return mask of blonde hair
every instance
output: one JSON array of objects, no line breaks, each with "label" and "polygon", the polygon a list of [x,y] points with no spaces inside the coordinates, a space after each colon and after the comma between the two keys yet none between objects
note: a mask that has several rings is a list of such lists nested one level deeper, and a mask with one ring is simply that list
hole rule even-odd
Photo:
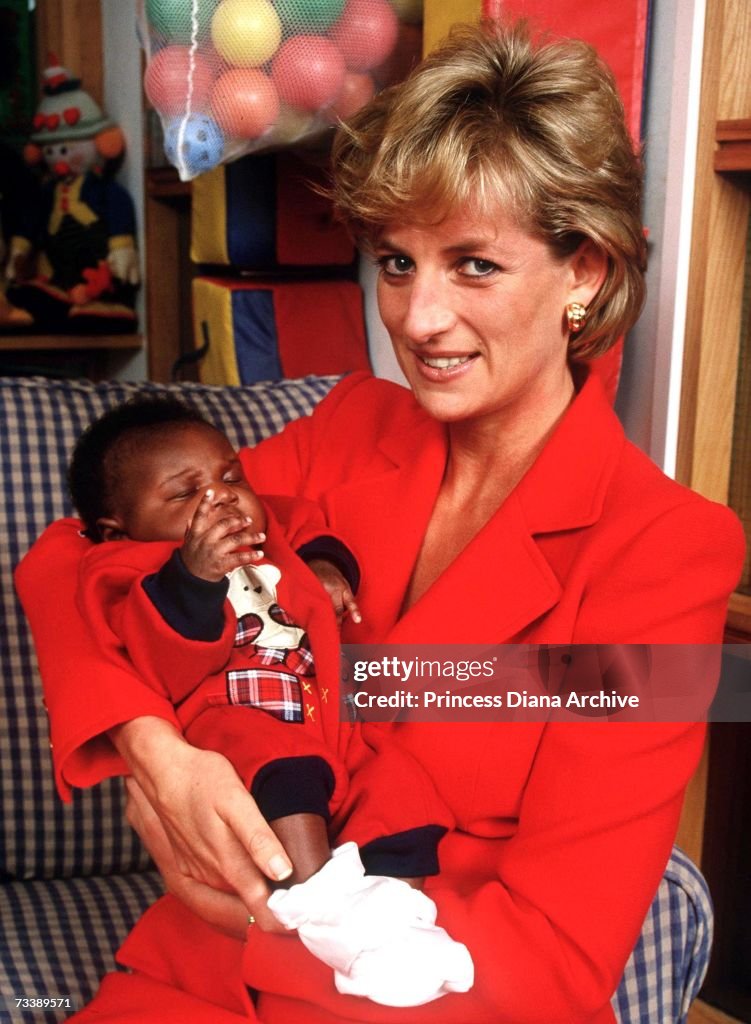
[{"label": "blonde hair", "polygon": [[445,42],[419,65],[405,82],[384,90],[339,130],[334,142],[332,197],[339,214],[361,244],[369,247],[389,222],[435,223],[462,204],[488,214],[501,201],[526,229],[544,240],[560,258],[571,254],[588,238],[608,256],[607,279],[589,307],[585,329],[570,338],[569,357],[581,361],[601,354],[636,321],[643,303],[646,248],[640,215],[642,168],[625,123],[623,108],[612,75],[592,47],[578,40],[533,40],[524,21],[509,25],[487,22],[477,26],[456,26]]}]

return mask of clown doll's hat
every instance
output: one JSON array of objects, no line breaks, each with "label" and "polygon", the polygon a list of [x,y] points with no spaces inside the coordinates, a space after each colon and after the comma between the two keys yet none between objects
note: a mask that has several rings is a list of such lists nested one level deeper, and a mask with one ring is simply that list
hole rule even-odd
[{"label": "clown doll's hat", "polygon": [[92,138],[104,129],[112,126],[111,120],[104,115],[100,107],[88,93],[82,89],[80,80],[73,77],[67,69],[61,66],[54,54],[49,54],[47,67],[43,73],[43,96],[33,120],[32,142],[42,145],[49,142]]}]

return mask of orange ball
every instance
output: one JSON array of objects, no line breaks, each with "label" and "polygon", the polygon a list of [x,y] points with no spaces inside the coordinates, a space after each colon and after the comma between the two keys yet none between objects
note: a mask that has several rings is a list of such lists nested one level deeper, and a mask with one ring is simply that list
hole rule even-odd
[{"label": "orange ball", "polygon": [[211,106],[213,117],[227,136],[243,139],[254,139],[260,136],[276,123],[279,115],[280,102],[277,90],[271,79],[259,70],[251,68],[236,68],[227,71],[217,79],[211,94]]},{"label": "orange ball", "polygon": [[159,113],[170,116],[180,115],[185,112],[188,95],[189,78],[192,70],[192,84],[191,107],[194,112],[205,108],[213,81],[213,73],[210,63],[198,52],[193,53],[192,60],[189,46],[173,45],[158,51],[149,62],[144,79],[144,89],[149,100]]}]

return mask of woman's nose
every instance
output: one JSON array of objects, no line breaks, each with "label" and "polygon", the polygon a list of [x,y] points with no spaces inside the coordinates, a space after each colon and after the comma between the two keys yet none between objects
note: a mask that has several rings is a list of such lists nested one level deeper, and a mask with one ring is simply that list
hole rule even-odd
[{"label": "woman's nose", "polygon": [[448,331],[455,321],[455,314],[452,308],[447,283],[441,280],[438,276],[430,275],[421,276],[417,273],[409,289],[408,300],[403,323],[403,331],[409,339],[419,344],[426,343]]}]

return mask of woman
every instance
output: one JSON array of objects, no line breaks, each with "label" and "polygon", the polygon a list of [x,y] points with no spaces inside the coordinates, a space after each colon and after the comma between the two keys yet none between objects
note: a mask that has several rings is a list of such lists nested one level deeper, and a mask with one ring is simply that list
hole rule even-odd
[{"label": "woman", "polygon": [[[733,515],[669,481],[627,441],[586,361],[604,352],[635,320],[642,302],[645,245],[639,215],[641,174],[611,77],[584,43],[535,43],[518,27],[461,28],[404,83],[377,96],[338,136],[334,149],[335,204],[379,265],[379,306],[411,390],[356,374],[337,386],[314,413],[245,455],[247,471],[267,489],[318,500],[361,558],[360,625],[344,622],[345,643],[720,643],[727,599],[740,571],[743,538]],[[404,1012],[335,994],[328,971],[290,937],[243,924],[247,908],[262,925],[265,883],[243,851],[270,877],[285,874],[285,857],[218,756],[192,750],[175,734],[168,709],[155,705],[131,679],[117,681],[128,693],[96,731],[66,728],[58,758],[66,782],[87,783],[86,748],[106,728],[137,779],[134,817],[151,844],[172,887],[206,919],[245,936],[245,944],[215,933],[170,898],[149,912],[125,945],[122,958],[138,972],[106,983],[97,1003],[100,1013],[161,1007],[157,1019],[225,1020],[256,1013],[264,1021],[606,1022],[614,1019],[609,1003],[670,853],[685,787],[701,752],[700,725],[576,723],[400,724],[395,735],[431,774],[458,825],[441,843],[441,875],[426,885],[444,927],[471,950],[477,979],[472,991]],[[74,567],[81,542],[71,539],[36,553]],[[64,681],[49,680],[51,718],[65,716]],[[45,614],[27,573],[25,605],[39,622]],[[70,651],[76,679],[96,668],[89,655]],[[256,993],[252,1007],[240,979]]]}]

